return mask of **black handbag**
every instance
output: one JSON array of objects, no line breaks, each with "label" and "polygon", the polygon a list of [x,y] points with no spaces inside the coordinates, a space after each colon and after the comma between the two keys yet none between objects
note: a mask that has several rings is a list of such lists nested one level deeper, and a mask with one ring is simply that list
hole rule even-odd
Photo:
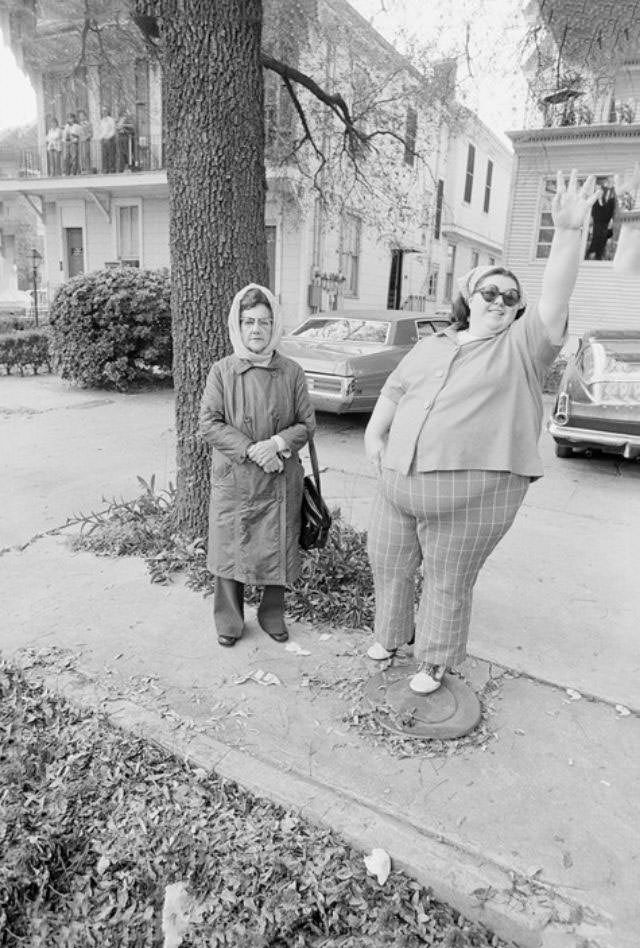
[{"label": "black handbag", "polygon": [[301,525],[299,541],[301,547],[305,550],[325,548],[327,542],[332,519],[328,509],[321,495],[320,477],[317,456],[313,439],[311,437],[308,444],[309,452],[313,473],[313,477],[308,475],[304,477],[302,505],[301,510]]}]

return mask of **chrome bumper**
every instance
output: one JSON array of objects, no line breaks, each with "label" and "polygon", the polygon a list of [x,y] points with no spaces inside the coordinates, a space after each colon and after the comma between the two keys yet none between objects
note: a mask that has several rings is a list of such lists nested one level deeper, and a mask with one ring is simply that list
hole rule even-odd
[{"label": "chrome bumper", "polygon": [[329,393],[317,391],[310,391],[309,396],[312,404],[315,410],[338,414],[372,411],[377,398],[369,396],[347,395],[338,392],[334,393]]},{"label": "chrome bumper", "polygon": [[626,458],[634,458],[640,455],[640,436],[630,435],[593,429],[578,428],[567,425],[559,425],[551,418],[547,425],[547,429],[554,439],[571,446],[600,447],[622,454]]}]

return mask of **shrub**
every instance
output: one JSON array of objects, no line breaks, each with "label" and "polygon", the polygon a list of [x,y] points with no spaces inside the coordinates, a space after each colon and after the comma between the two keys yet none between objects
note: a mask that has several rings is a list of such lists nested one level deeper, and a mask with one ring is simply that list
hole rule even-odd
[{"label": "shrub", "polygon": [[17,331],[21,331],[34,328],[35,326],[35,318],[28,316],[5,315],[0,317],[0,335]]},{"label": "shrub", "polygon": [[33,374],[37,374],[38,370],[46,366],[46,371],[51,372],[51,363],[49,349],[49,332],[45,329],[37,330],[22,330],[0,335],[0,366],[7,374],[11,374],[13,369],[17,368],[21,376],[25,374],[25,369],[31,368]]},{"label": "shrub", "polygon": [[123,391],[133,384],[153,378],[170,376],[172,356],[170,304],[170,278],[167,270],[151,271],[128,267],[120,267],[80,275],[63,284],[57,292],[50,310],[54,364],[62,376],[83,386],[117,388]]}]

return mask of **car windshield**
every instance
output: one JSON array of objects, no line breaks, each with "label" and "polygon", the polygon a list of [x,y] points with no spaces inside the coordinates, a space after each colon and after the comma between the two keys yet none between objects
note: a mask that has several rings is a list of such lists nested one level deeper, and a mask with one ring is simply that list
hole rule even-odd
[{"label": "car windshield", "polygon": [[593,374],[603,377],[629,378],[640,379],[640,341],[632,339],[628,340],[607,340],[594,347],[596,350],[593,369]]},{"label": "car windshield", "polygon": [[336,341],[341,341],[345,340],[363,342],[386,343],[390,323],[388,321],[366,320],[351,318],[323,318],[310,319],[294,332],[294,335],[314,339]]}]

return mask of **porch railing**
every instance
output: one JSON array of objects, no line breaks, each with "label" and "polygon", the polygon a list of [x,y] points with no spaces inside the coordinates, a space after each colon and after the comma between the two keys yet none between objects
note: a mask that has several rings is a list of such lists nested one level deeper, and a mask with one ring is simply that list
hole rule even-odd
[{"label": "porch railing", "polygon": [[44,146],[38,149],[23,149],[20,153],[18,176],[26,178],[41,177],[66,177],[91,174],[111,174],[160,170],[164,168],[164,147],[161,138],[130,135],[118,135],[107,141],[95,140],[76,143],[63,143],[61,150],[48,149]]}]

